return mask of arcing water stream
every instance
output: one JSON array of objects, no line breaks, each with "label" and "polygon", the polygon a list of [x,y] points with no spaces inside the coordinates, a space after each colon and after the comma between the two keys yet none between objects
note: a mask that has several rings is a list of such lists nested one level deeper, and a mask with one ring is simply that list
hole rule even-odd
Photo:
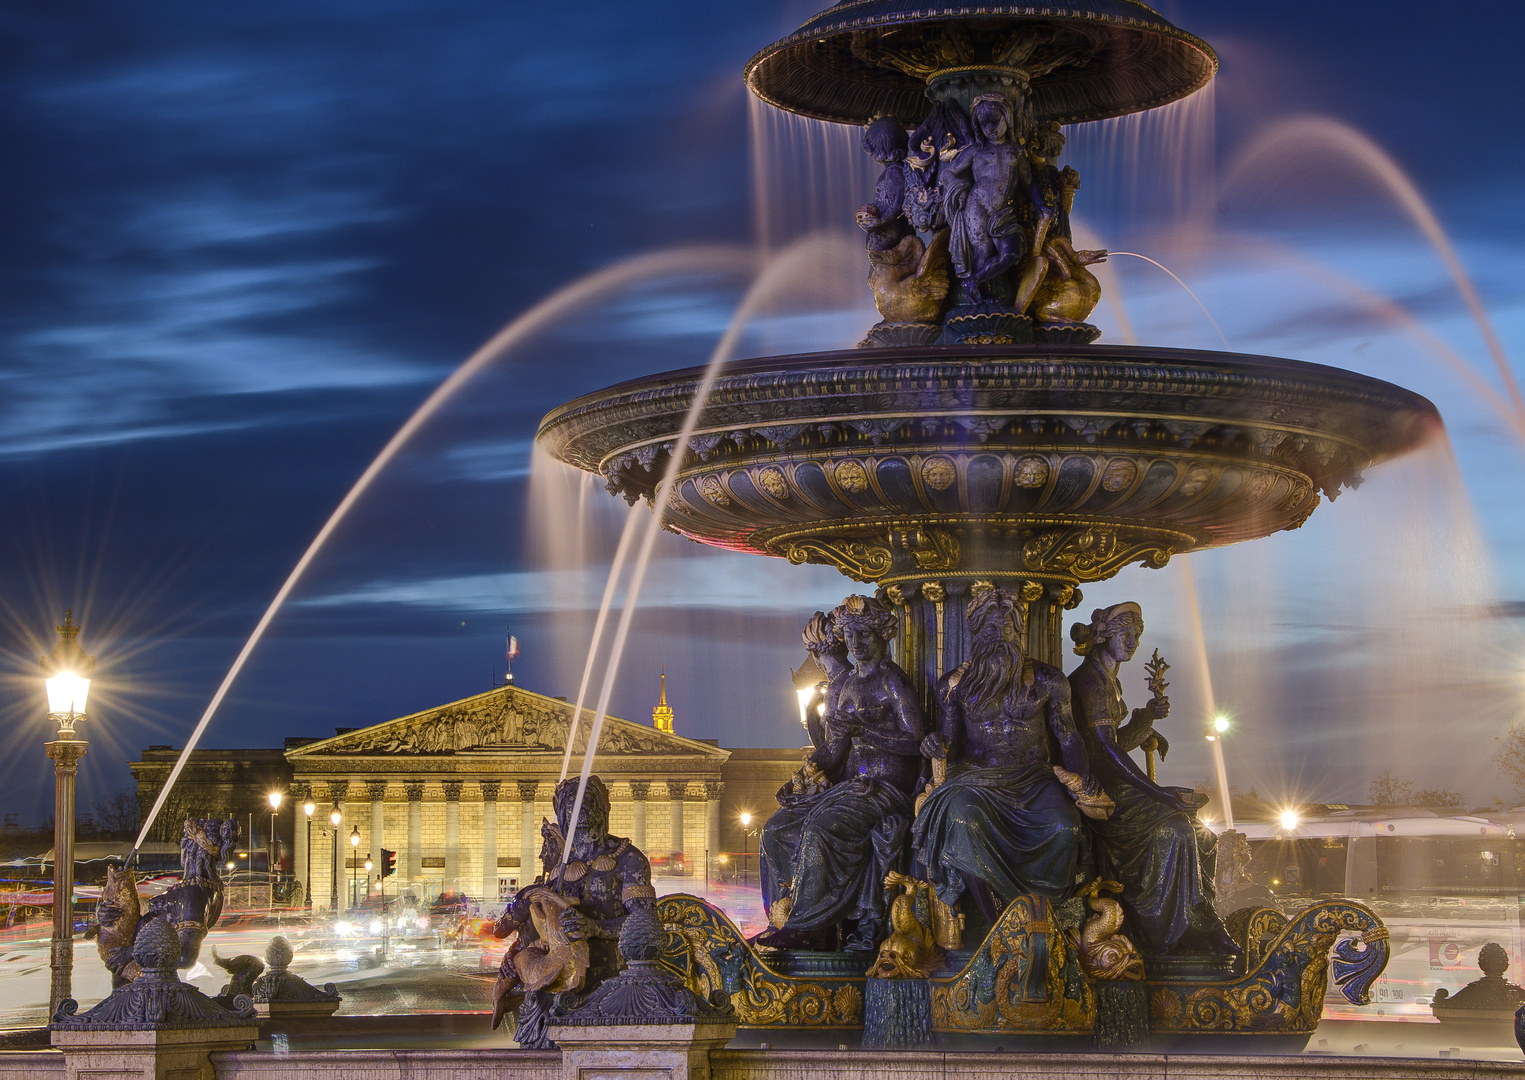
[{"label": "arcing water stream", "polygon": [[[716,380],[749,322],[782,294],[812,280],[812,272],[840,279],[847,267],[834,265],[839,261],[856,265],[857,247],[836,234],[810,236],[794,242],[769,261],[747,293],[710,358],[670,454],[663,477],[652,500],[652,509],[630,577],[621,614],[611,645],[597,706],[587,739],[578,786],[564,840],[561,862],[563,869],[569,861],[576,826],[623,653],[657,536],[661,531],[669,497]],[[622,571],[622,557],[629,552],[623,541],[611,567],[604,597],[612,597],[615,583]],[[574,740],[581,709],[574,711],[568,738],[569,753]],[[589,651],[589,665],[597,645],[600,627],[595,627],[595,640]]]},{"label": "arcing water stream", "polygon": [[720,247],[694,247],[654,253],[626,260],[569,284],[517,317],[458,367],[407,419],[349,490],[297,562],[236,657],[191,734],[144,820],[133,846],[134,853],[141,847],[190,755],[233,684],[279,610],[327,540],[380,473],[418,431],[472,377],[520,343],[575,308],[609,292],[657,277],[703,269],[719,273],[739,273],[751,270],[753,258],[741,249]]}]

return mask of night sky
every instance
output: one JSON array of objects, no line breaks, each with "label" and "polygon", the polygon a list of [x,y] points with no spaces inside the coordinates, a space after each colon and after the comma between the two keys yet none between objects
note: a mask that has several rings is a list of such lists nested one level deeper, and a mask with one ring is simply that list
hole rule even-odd
[{"label": "night sky", "polygon": [[[456,366],[509,321],[586,274],[655,250],[710,245],[690,266],[595,299],[505,355],[448,404],[385,472],[318,557],[215,718],[204,746],[261,746],[378,722],[483,691],[502,673],[505,628],[520,638],[519,685],[571,697],[624,504],[551,470],[532,476],[531,439],[540,416],[565,400],[627,377],[704,363],[748,283],[738,264],[762,233],[775,249],[810,218],[862,200],[852,140],[754,114],[739,77],[745,60],[815,10],[808,2],[268,3],[251,5],[11,2],[0,9],[0,704],[2,810],[38,824],[52,812],[39,656],[68,606],[99,661],[82,776],[83,805],[129,783],[125,761],[151,742],[181,745],[266,605],[330,512],[400,424]],[[1380,770],[1464,789],[1470,802],[1516,801],[1485,759],[1525,697],[1525,441],[1509,428],[1495,361],[1434,248],[1350,149],[1355,130],[1397,163],[1434,210],[1477,288],[1515,373],[1525,375],[1525,153],[1518,6],[1165,0],[1160,11],[1218,48],[1223,68],[1211,93],[1162,114],[1076,133],[1068,157],[1085,179],[1076,214],[1103,246],[1151,255],[1185,278],[1222,329],[1222,339],[1187,294],[1146,262],[1115,256],[1105,281],[1125,306],[1098,309],[1106,340],[1266,353],[1335,364],[1392,380],[1432,398],[1446,417],[1452,443],[1383,468],[1296,533],[1088,586],[1085,606],[1138,598],[1150,622],[1144,640],[1175,663],[1169,779],[1190,785],[1209,775],[1198,725],[1209,699],[1236,719],[1228,750],[1230,779],[1267,797],[1359,800]],[[614,714],[648,721],[663,663],[680,733],[737,746],[798,745],[788,668],[801,660],[798,626],[853,588],[834,571],[717,553],[665,536],[613,701]],[[748,330],[740,354],[848,347],[875,318],[856,266],[837,285],[783,298]],[[757,176],[805,172],[772,138],[839,149],[787,203],[759,204]],[[1196,663],[1184,579],[1189,570],[1201,602],[1208,666]]]}]

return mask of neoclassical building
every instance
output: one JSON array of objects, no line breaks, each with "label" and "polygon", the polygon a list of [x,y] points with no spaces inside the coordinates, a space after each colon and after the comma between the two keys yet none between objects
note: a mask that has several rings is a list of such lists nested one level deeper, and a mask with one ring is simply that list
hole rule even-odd
[{"label": "neoclassical building", "polygon": [[[375,882],[383,848],[397,851],[397,874],[386,886],[429,896],[448,889],[491,900],[533,878],[538,869],[542,819],[551,817],[551,795],[565,762],[572,707],[563,700],[508,686],[429,710],[319,740],[289,739],[285,751],[194,751],[172,800],[187,813],[228,814],[253,822],[253,847],[262,850],[270,823],[269,790],[284,791],[275,826],[297,880],[308,882],[316,907],[329,906],[336,845],[340,867],[339,907],[366,892],[364,860],[371,856]],[[655,874],[695,877],[733,865],[747,851],[755,872],[756,831],[775,807],[774,793],[799,765],[799,750],[726,750],[712,740],[693,740],[674,733],[664,685],[652,726],[606,717],[594,759],[594,770],[611,789],[611,831],[628,836],[653,859]],[[152,747],[130,766],[138,782],[140,805],[150,806],[177,755],[171,747]],[[569,762],[571,776],[580,770],[592,716],[585,708]],[[301,806],[309,800],[316,806],[309,826]],[[343,819],[335,831],[328,815],[337,806]],[[753,815],[750,830],[739,824],[743,811]],[[358,828],[359,844],[348,842]]]}]

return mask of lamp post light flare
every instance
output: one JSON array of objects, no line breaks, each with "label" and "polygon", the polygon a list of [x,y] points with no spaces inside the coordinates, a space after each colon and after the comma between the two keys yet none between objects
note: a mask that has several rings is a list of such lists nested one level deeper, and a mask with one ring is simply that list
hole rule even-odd
[{"label": "lamp post light flare", "polygon": [[77,640],[80,628],[72,623],[72,608],[56,629],[59,639],[47,656],[40,658],[48,705],[49,720],[57,724],[56,739],[45,744],[46,753],[55,764],[55,778],[53,923],[50,957],[51,980],[49,1014],[55,1013],[65,999],[72,997],[75,784],[78,764],[86,752],[87,742],[76,734],[76,725],[84,722],[95,658],[84,653]]},{"label": "lamp post light flare", "polygon": [[278,810],[283,800],[283,793],[276,789],[268,793],[267,797],[271,810],[270,830],[267,839],[267,870],[269,875],[271,894],[270,899],[273,906],[277,870],[276,861],[277,840],[276,835],[276,819]]},{"label": "lamp post light flare", "polygon": [[743,811],[738,818],[743,829],[742,883],[744,888],[748,883],[747,873],[749,847],[748,840],[750,834],[749,829],[752,819],[750,812]]}]

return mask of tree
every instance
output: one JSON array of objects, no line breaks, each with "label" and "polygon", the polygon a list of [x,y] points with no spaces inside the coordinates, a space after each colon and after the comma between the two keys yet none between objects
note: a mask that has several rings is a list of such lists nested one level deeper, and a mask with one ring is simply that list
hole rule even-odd
[{"label": "tree", "polygon": [[1512,725],[1504,736],[1495,738],[1498,744],[1491,757],[1502,773],[1515,790],[1517,796],[1525,796],[1525,724],[1516,723]]},{"label": "tree", "polygon": [[120,835],[134,835],[139,826],[139,809],[135,789],[124,788],[94,802],[93,809],[97,825],[105,834]]},{"label": "tree", "polygon": [[1454,808],[1463,806],[1463,794],[1458,791],[1441,787],[1417,788],[1412,781],[1395,776],[1389,771],[1385,771],[1369,786],[1369,801],[1379,807],[1394,808],[1416,807],[1437,808]]}]

